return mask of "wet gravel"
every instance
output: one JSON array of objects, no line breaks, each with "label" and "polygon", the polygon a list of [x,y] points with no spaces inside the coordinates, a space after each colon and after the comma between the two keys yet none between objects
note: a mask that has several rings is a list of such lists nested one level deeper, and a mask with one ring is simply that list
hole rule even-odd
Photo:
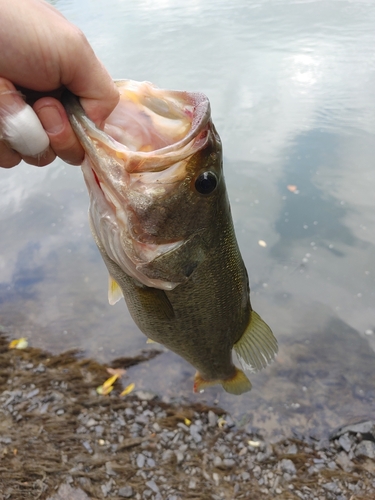
[{"label": "wet gravel", "polygon": [[156,395],[140,391],[121,398],[121,384],[116,382],[115,389],[107,396],[99,396],[95,390],[108,376],[105,367],[91,360],[82,360],[70,352],[55,357],[36,349],[9,350],[7,340],[0,337],[0,499],[42,499],[54,500],[121,499],[125,498],[159,500],[208,499],[265,499],[270,498],[312,500],[374,500],[375,493],[375,421],[360,422],[342,427],[323,440],[279,438],[271,440],[248,427],[237,428],[231,417],[216,407],[210,408],[200,405],[167,404]]}]

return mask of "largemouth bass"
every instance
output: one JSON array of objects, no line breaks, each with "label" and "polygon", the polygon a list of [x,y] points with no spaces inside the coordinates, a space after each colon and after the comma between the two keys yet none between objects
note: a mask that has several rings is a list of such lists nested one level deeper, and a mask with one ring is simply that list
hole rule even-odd
[{"label": "largemouth bass", "polygon": [[202,391],[207,386],[219,384],[229,393],[240,394],[251,389],[251,384],[244,372],[235,366],[232,359],[233,347],[243,368],[252,371],[257,371],[267,366],[277,353],[277,342],[271,330],[251,308],[248,277],[235,236],[223,173],[221,143],[211,119],[209,100],[204,94],[161,90],[149,83],[126,80],[116,82],[121,96],[120,102],[100,131],[88,118],[74,95],[66,94],[64,104],[73,128],[86,153],[82,169],[90,197],[89,219],[93,236],[110,274],[109,301],[114,304],[123,295],[133,319],[144,334],[151,340],[162,344],[188,361],[198,370],[194,382],[194,392]]}]

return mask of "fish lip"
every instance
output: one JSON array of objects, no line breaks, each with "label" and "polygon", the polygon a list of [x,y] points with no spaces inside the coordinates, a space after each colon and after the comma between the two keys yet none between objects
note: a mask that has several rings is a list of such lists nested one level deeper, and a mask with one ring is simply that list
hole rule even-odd
[{"label": "fish lip", "polygon": [[[167,91],[172,95],[177,94],[184,96],[186,103],[193,107],[190,130],[183,138],[167,146],[149,151],[132,151],[95,125],[85,113],[77,96],[66,90],[63,95],[62,100],[72,126],[83,146],[94,163],[98,155],[97,150],[93,146],[92,141],[97,141],[127,160],[125,167],[129,173],[139,171],[160,171],[166,169],[176,162],[187,158],[199,150],[204,148],[208,140],[207,130],[211,115],[210,103],[208,98],[203,93],[195,92]],[[115,80],[115,84],[119,86],[131,80]],[[163,89],[159,89],[149,84],[154,92],[164,92]],[[141,82],[142,85],[148,82]]]}]

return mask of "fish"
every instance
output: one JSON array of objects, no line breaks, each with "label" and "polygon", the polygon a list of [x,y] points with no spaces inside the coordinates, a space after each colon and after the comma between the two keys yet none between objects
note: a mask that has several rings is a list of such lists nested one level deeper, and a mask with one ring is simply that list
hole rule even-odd
[{"label": "fish", "polygon": [[[120,95],[120,102],[100,129],[85,114],[77,98],[67,91],[63,101],[70,122],[85,152],[82,170],[90,198],[89,219],[92,234],[109,273],[109,301],[112,305],[123,297],[134,321],[150,342],[160,343],[189,362],[197,371],[194,378],[194,392],[203,392],[205,388],[219,384],[229,393],[238,395],[250,390],[252,386],[244,370],[255,372],[267,366],[274,358],[278,349],[278,343],[270,328],[251,307],[248,275],[236,239],[223,171],[222,144],[211,118],[210,102],[203,93],[161,89],[148,82],[120,80],[116,82]],[[233,362],[233,350],[237,356],[241,369]]]}]

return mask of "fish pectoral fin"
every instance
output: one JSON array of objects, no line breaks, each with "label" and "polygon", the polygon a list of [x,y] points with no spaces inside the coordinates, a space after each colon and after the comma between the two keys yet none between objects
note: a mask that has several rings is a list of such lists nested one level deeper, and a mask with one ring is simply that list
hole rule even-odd
[{"label": "fish pectoral fin", "polygon": [[148,344],[157,343],[155,341],[150,338],[148,338],[146,342]]},{"label": "fish pectoral fin", "polygon": [[113,276],[109,275],[108,294],[108,300],[110,305],[113,305],[123,298],[123,294],[122,290],[118,284],[112,277]]},{"label": "fish pectoral fin", "polygon": [[265,368],[274,358],[278,350],[278,346],[277,341],[268,325],[267,325],[255,311],[251,311],[250,315],[250,319],[247,327],[241,338],[234,344],[234,348],[243,369],[255,372]]},{"label": "fish pectoral fin", "polygon": [[242,394],[251,390],[252,386],[251,383],[242,370],[235,368],[235,372],[234,376],[229,379],[217,380],[205,380],[198,371],[196,374],[194,380],[194,393],[203,392],[205,388],[215,385],[221,384],[225,391],[231,394],[238,395]]},{"label": "fish pectoral fin", "polygon": [[165,321],[166,320],[173,320],[175,317],[174,309],[164,290],[145,286],[144,284],[137,283],[134,290],[145,313],[152,317]]}]

